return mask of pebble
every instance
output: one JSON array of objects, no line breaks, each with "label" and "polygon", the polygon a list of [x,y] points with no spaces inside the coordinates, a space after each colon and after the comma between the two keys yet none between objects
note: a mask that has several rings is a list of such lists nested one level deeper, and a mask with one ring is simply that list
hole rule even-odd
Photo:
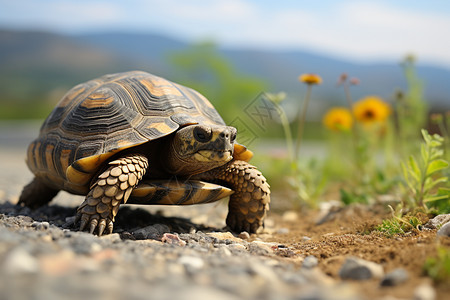
[{"label": "pebble", "polygon": [[428,283],[423,283],[417,287],[414,292],[413,299],[416,300],[435,300],[436,298],[436,292],[432,286]]},{"label": "pebble", "polygon": [[278,234],[287,234],[291,231],[287,228],[283,227],[284,228],[280,228],[275,232]]},{"label": "pebble", "polygon": [[381,265],[355,257],[347,257],[339,271],[339,275],[342,279],[346,279],[363,280],[374,278],[381,278],[383,275],[383,269]]},{"label": "pebble", "polygon": [[437,232],[437,235],[440,236],[450,237],[450,222],[445,223]]},{"label": "pebble", "polygon": [[162,238],[161,239],[162,242],[164,243],[171,244],[183,247],[186,246],[186,242],[180,239],[181,238],[177,235],[179,234],[164,233]]},{"label": "pebble", "polygon": [[318,264],[318,260],[315,256],[311,255],[310,255],[306,257],[305,258],[302,263],[302,267],[307,269],[311,269],[317,266]]},{"label": "pebble", "polygon": [[256,240],[248,244],[248,249],[251,253],[260,255],[264,255],[273,253],[274,251],[278,249],[278,243],[271,243],[259,241]]},{"label": "pebble", "polygon": [[186,271],[191,273],[199,270],[203,268],[205,264],[202,258],[197,257],[193,256],[182,256],[178,259],[178,263],[182,265],[186,268]]},{"label": "pebble", "polygon": [[319,225],[334,219],[335,215],[341,210],[342,206],[342,202],[334,200],[326,202],[321,202],[320,205],[320,210],[318,215],[316,219],[316,225]]},{"label": "pebble", "polygon": [[3,264],[2,268],[5,272],[9,274],[26,273],[37,273],[39,270],[39,266],[38,261],[25,250],[22,248],[17,247],[10,252],[6,257]]},{"label": "pebble", "polygon": [[121,238],[119,234],[117,233],[113,233],[111,234],[103,235],[99,238],[103,241],[109,241],[113,243],[117,243],[121,241]]},{"label": "pebble", "polygon": [[380,283],[381,286],[396,286],[407,281],[409,277],[407,271],[401,268],[398,268],[386,274],[382,279]]},{"label": "pebble", "polygon": [[239,234],[239,238],[244,239],[242,240],[246,240],[250,238],[250,234],[248,232],[244,231]]},{"label": "pebble", "polygon": [[210,232],[212,233],[207,233],[206,236],[215,238],[219,240],[226,241],[233,241],[238,243],[243,242],[242,239],[243,238],[238,238],[234,236],[231,232]]},{"label": "pebble", "polygon": [[294,222],[298,220],[298,216],[297,212],[293,211],[285,211],[282,216],[282,220],[288,222]]},{"label": "pebble", "polygon": [[302,241],[309,241],[313,239],[307,236],[303,236],[302,239]]},{"label": "pebble", "polygon": [[33,222],[31,226],[41,231],[48,230],[50,226],[49,222],[43,221],[45,222]]},{"label": "pebble", "polygon": [[429,220],[424,226],[424,227],[432,229],[435,229],[444,224],[450,222],[450,214],[440,214]]},{"label": "pebble", "polygon": [[271,283],[271,284],[275,285],[279,284],[279,279],[278,277],[273,270],[273,269],[262,264],[258,261],[252,261],[250,265],[250,273],[258,276],[265,279],[266,281]]},{"label": "pebble", "polygon": [[144,239],[161,239],[164,233],[170,232],[170,228],[167,225],[163,224],[156,224],[142,228],[140,228],[130,233],[137,239],[143,240]]},{"label": "pebble", "polygon": [[224,256],[231,256],[232,254],[229,248],[227,247],[229,246],[221,245],[217,248],[217,252],[221,255]]},{"label": "pebble", "polygon": [[241,244],[235,243],[236,244],[232,244],[228,245],[228,249],[232,251],[232,252],[237,250],[238,251],[245,251],[247,250],[245,246]]},{"label": "pebble", "polygon": [[99,243],[100,239],[98,237],[88,233],[82,232],[70,232],[69,239],[58,241],[62,244],[69,249],[73,250],[75,253],[82,254],[91,254],[101,250],[102,246]]}]

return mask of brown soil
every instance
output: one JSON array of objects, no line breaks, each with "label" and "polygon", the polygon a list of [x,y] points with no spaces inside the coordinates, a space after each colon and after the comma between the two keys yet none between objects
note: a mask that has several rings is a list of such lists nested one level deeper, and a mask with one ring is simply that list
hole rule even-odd
[{"label": "brown soil", "polygon": [[[378,299],[389,296],[411,299],[415,289],[420,283],[432,281],[424,274],[423,266],[427,257],[436,256],[436,249],[439,244],[450,248],[450,238],[436,238],[436,230],[425,230],[403,235],[399,235],[389,238],[373,230],[376,225],[381,224],[382,220],[390,217],[386,212],[370,210],[366,207],[348,207],[335,214],[334,219],[319,225],[315,225],[318,213],[299,214],[297,221],[285,221],[280,215],[272,214],[271,218],[275,220],[276,228],[289,228],[288,234],[263,235],[263,239],[269,242],[276,242],[287,246],[289,251],[279,251],[279,255],[284,259],[291,260],[295,263],[301,264],[302,259],[308,255],[315,255],[319,260],[319,268],[332,278],[339,279],[338,272],[346,257],[353,256],[381,264],[384,268],[385,274],[397,268],[403,268],[408,272],[409,281],[394,287],[380,287],[378,279],[351,282],[369,299]],[[433,283],[437,293],[437,299],[450,299],[450,285],[448,281],[443,283]],[[311,240],[304,241],[303,236],[311,237]]]}]

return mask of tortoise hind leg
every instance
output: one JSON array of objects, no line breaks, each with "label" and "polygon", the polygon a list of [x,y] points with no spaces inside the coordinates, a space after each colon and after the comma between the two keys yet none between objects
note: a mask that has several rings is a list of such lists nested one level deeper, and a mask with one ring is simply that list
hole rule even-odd
[{"label": "tortoise hind leg", "polygon": [[49,187],[40,180],[35,177],[29,184],[24,187],[21,194],[19,199],[18,204],[22,206],[26,206],[34,209],[44,205],[51,201],[57,194],[60,191]]},{"label": "tortoise hind leg", "polygon": [[134,154],[121,157],[111,162],[105,171],[99,175],[91,187],[90,191],[86,197],[84,202],[80,205],[77,211],[77,221],[80,220],[80,231],[89,226],[90,233],[94,233],[95,229],[100,237],[106,229],[106,233],[112,233],[113,229],[113,223],[121,203],[126,203],[131,193],[134,188],[142,178],[146,171],[148,166],[148,161],[145,156],[138,154]]}]

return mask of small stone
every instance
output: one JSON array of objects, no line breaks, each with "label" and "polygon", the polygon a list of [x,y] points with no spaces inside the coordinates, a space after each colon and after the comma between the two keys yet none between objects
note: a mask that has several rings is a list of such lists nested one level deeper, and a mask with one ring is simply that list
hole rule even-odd
[{"label": "small stone", "polygon": [[182,247],[186,246],[186,242],[180,239],[180,238],[177,234],[165,233],[164,234],[161,240],[164,243],[177,245]]},{"label": "small stone", "polygon": [[228,247],[229,250],[233,251],[237,250],[238,251],[245,251],[247,250],[245,246],[241,244],[237,243],[232,243],[234,244],[229,244]]},{"label": "small stone", "polygon": [[199,270],[203,268],[205,263],[204,263],[203,259],[200,258],[195,256],[182,256],[178,259],[178,263],[185,266],[187,272],[192,273]]},{"label": "small stone", "polygon": [[238,243],[239,243],[243,242],[241,238],[238,238],[234,236],[231,232],[210,232],[212,233],[207,233],[207,236],[213,237],[219,240],[227,240],[234,241]]},{"label": "small stone", "polygon": [[91,234],[89,234],[82,232],[70,232],[70,238],[71,250],[79,254],[91,254],[100,251],[102,248],[100,244],[98,244],[98,237],[95,236]]},{"label": "small stone", "polygon": [[99,238],[103,241],[109,241],[113,243],[116,243],[121,241],[121,237],[120,237],[119,233],[113,233],[111,234],[103,235]]},{"label": "small stone", "polygon": [[384,274],[382,266],[373,262],[368,261],[355,257],[348,257],[344,262],[339,271],[339,276],[343,279],[347,279],[364,280],[372,278],[381,278]]},{"label": "small stone", "polygon": [[284,228],[280,228],[275,232],[278,234],[287,234],[291,231],[287,228],[286,228],[282,227]]},{"label": "small stone", "polygon": [[132,233],[135,238],[140,240],[145,239],[161,239],[165,233],[170,232],[170,228],[166,225],[162,224],[155,224],[150,226],[144,227],[132,232]]},{"label": "small stone", "polygon": [[36,228],[36,229],[41,231],[48,230],[50,226],[49,222],[43,221],[45,222],[34,222],[32,223],[32,227]]},{"label": "small stone", "polygon": [[427,283],[423,283],[425,284],[422,284],[415,289],[413,297],[414,300],[432,300],[436,299],[436,292],[433,287],[429,284]]},{"label": "small stone", "polygon": [[38,272],[39,268],[39,264],[37,260],[32,256],[28,252],[21,248],[15,248],[9,253],[4,261],[4,264],[2,268],[6,273],[14,274],[23,273],[34,273]]},{"label": "small stone", "polygon": [[223,245],[219,245],[221,246],[218,248],[217,248],[218,253],[224,256],[231,256],[232,254],[230,250],[229,250],[227,246]]},{"label": "small stone", "polygon": [[302,267],[307,269],[311,269],[317,266],[318,264],[318,260],[315,256],[311,255],[310,255],[306,257],[305,258],[302,263]]},{"label": "small stone", "polygon": [[274,251],[278,249],[278,244],[276,243],[271,243],[259,241],[254,241],[248,244],[248,249],[250,253],[260,255],[265,255],[273,253]]},{"label": "small stone", "polygon": [[386,274],[383,278],[380,283],[381,286],[395,286],[400,284],[408,280],[408,274],[405,269],[398,268],[389,273]]},{"label": "small stone", "polygon": [[336,215],[342,208],[342,203],[339,201],[331,200],[333,201],[323,202],[320,205],[320,211],[316,219],[316,225],[319,225],[332,220],[336,217]]},{"label": "small stone", "polygon": [[302,241],[309,241],[313,238],[311,238],[307,236],[303,236],[302,239]]},{"label": "small stone", "polygon": [[448,222],[442,226],[437,232],[438,237],[439,236],[443,236],[450,237],[450,222]]},{"label": "small stone", "polygon": [[273,268],[266,266],[261,263],[257,261],[255,261],[250,263],[250,272],[255,275],[262,278],[267,282],[271,284],[272,285],[278,285],[280,284],[280,280],[276,273],[274,272]]},{"label": "small stone", "polygon": [[294,222],[298,220],[298,214],[294,211],[285,211],[282,216],[282,220],[288,222]]},{"label": "small stone", "polygon": [[[313,268],[309,269],[305,268],[301,268],[298,273],[302,275],[302,276],[306,281],[315,285],[322,286],[330,286],[334,284],[332,283],[335,283],[334,279],[327,275],[322,271],[318,268]],[[337,295],[334,296],[336,297],[326,298],[324,299],[338,299]],[[321,299],[323,298],[318,298]]]},{"label": "small stone", "polygon": [[239,234],[239,238],[243,239],[245,240],[250,238],[250,236],[248,232],[244,231]]},{"label": "small stone", "polygon": [[432,229],[435,229],[442,225],[447,223],[450,222],[450,214],[440,214],[429,220],[424,226],[424,227]]}]

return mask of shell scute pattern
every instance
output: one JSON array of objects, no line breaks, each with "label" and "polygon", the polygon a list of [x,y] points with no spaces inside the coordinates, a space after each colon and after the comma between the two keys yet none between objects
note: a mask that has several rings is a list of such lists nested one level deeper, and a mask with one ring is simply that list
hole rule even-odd
[{"label": "shell scute pattern", "polygon": [[[119,150],[129,148],[170,134],[186,124],[204,123],[226,125],[209,101],[196,91],[145,72],[134,71],[123,73],[107,75],[76,86],[65,95],[48,117],[41,128],[40,135],[29,147],[27,163],[32,171],[48,181],[52,178],[59,177],[65,181],[64,188],[75,193],[85,193],[91,178],[103,162]],[[77,174],[78,181],[70,183],[67,173]]]}]

